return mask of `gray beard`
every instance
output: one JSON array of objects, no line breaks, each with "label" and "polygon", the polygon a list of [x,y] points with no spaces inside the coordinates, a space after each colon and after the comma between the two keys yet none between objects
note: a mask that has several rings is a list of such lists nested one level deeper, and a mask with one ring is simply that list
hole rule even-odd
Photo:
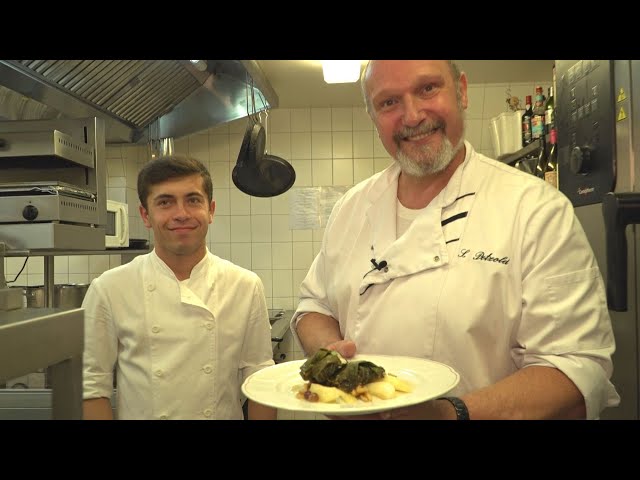
[{"label": "gray beard", "polygon": [[396,159],[403,173],[412,177],[421,178],[439,173],[446,169],[456,155],[464,145],[464,135],[462,135],[457,145],[454,147],[448,138],[445,137],[440,149],[434,151],[430,146],[423,147],[419,153],[412,158],[398,148]]}]

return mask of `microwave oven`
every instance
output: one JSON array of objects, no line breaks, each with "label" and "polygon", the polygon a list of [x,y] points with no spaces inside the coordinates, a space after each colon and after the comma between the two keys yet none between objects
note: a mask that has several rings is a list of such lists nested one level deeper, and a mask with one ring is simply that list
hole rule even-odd
[{"label": "microwave oven", "polygon": [[107,200],[107,222],[105,232],[105,244],[106,248],[124,248],[129,247],[129,227],[128,204],[111,200]]}]

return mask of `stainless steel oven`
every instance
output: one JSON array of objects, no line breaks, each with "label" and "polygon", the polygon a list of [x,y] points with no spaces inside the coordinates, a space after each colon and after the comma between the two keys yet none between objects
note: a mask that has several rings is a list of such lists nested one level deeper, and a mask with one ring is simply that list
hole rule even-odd
[{"label": "stainless steel oven", "polygon": [[94,117],[85,119],[1,121],[0,126],[0,239],[11,249],[32,249],[105,250],[105,226],[107,222],[106,201],[106,180],[104,124],[102,120]]},{"label": "stainless steel oven", "polygon": [[616,343],[612,381],[621,397],[620,407],[604,410],[602,419],[640,419],[640,371],[639,354],[640,337],[638,305],[640,294],[640,266],[637,258],[640,253],[640,229],[635,225],[640,219],[640,163],[634,159],[640,152],[639,144],[640,136],[640,60],[556,60],[557,85],[556,110],[559,156],[559,189],[571,200],[596,256],[607,285],[607,297]]}]

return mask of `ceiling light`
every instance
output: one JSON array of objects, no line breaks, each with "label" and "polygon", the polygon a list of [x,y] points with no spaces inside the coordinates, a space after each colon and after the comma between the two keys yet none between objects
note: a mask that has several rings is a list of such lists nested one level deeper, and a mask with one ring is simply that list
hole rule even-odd
[{"label": "ceiling light", "polygon": [[326,83],[349,83],[358,81],[360,74],[361,60],[323,60],[322,62],[324,79]]}]

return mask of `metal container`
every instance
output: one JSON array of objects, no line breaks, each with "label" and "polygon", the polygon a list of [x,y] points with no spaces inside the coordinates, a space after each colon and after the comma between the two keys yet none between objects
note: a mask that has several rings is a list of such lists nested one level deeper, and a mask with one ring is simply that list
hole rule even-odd
[{"label": "metal container", "polygon": [[[54,286],[54,291],[53,308],[77,308],[81,307],[84,297],[90,284],[58,284]],[[41,308],[45,307],[44,298],[44,286],[29,286],[24,288],[24,294],[26,298],[26,308]]]}]

